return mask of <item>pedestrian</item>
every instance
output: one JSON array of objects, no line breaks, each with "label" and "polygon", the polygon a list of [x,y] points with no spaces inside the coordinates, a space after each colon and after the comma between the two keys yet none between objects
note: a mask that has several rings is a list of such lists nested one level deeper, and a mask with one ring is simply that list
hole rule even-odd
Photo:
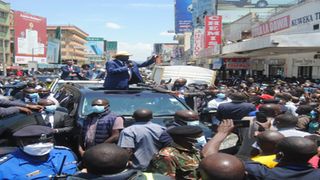
[{"label": "pedestrian", "polygon": [[276,155],[277,151],[276,146],[284,137],[282,134],[277,131],[271,131],[267,130],[257,135],[257,144],[259,147],[260,151],[259,155],[256,156],[251,158],[252,161],[258,162],[270,168],[274,168],[278,163],[276,161]]},{"label": "pedestrian", "polygon": [[277,148],[278,153],[277,156],[278,165],[274,168],[271,169],[259,163],[254,162],[250,161],[246,161],[245,164],[246,170],[248,174],[248,179],[261,179],[268,180],[281,179],[304,180],[319,179],[320,175],[320,169],[315,169],[309,165],[308,161],[315,155],[317,154],[317,147],[315,143],[311,140],[306,138],[300,137],[287,137],[278,143]]},{"label": "pedestrian", "polygon": [[54,130],[49,127],[37,125],[29,125],[15,132],[13,135],[17,140],[18,149],[10,154],[4,156],[0,158],[0,179],[53,179],[56,177],[65,177],[65,179],[67,175],[73,175],[77,170],[77,160],[71,150],[65,147],[60,147],[54,146],[53,139]]},{"label": "pedestrian", "polygon": [[198,175],[197,171],[200,161],[200,152],[195,147],[198,138],[200,138],[203,134],[201,128],[196,126],[178,126],[180,127],[175,127],[167,131],[172,138],[174,142],[170,146],[162,148],[156,156],[152,160],[150,164],[149,169],[151,172],[163,174],[169,176],[174,179],[196,179],[200,178]]},{"label": "pedestrian", "polygon": [[107,61],[106,66],[106,72],[107,76],[105,78],[104,87],[105,89],[114,90],[112,89],[124,90],[128,89],[130,84],[135,84],[144,82],[143,81],[143,79],[141,75],[140,76],[139,68],[148,66],[155,63],[159,64],[161,60],[159,56],[153,56],[148,60],[143,63],[139,64],[133,61],[129,60],[129,57],[132,55],[125,51],[118,51],[113,57],[114,59],[110,61]]},{"label": "pedestrian", "polygon": [[131,165],[134,169],[145,170],[148,166],[153,156],[159,151],[163,144],[159,140],[160,136],[166,128],[152,122],[153,116],[151,111],[147,109],[138,109],[133,113],[133,117],[137,124],[132,125],[123,129],[120,135],[118,146],[126,149],[130,153],[131,157]]},{"label": "pedestrian", "polygon": [[88,116],[85,120],[81,131],[81,135],[79,147],[79,152],[82,157],[84,152],[90,148],[98,144],[103,143],[117,143],[119,138],[120,132],[124,128],[123,122],[123,118],[111,112],[110,107],[109,101],[105,99],[96,99],[92,101],[92,113],[88,115]]},{"label": "pedestrian", "polygon": [[28,114],[32,114],[32,110],[36,110],[39,111],[43,109],[43,107],[39,105],[26,104],[21,102],[16,101],[12,101],[5,99],[0,99],[0,117],[4,117],[10,115],[12,115],[21,112]]},{"label": "pedestrian", "polygon": [[84,64],[82,65],[82,69],[80,75],[80,76],[82,80],[91,80],[93,76],[93,71],[89,68],[91,68],[89,64]]},{"label": "pedestrian", "polygon": [[201,175],[201,179],[204,180],[244,180],[245,178],[245,169],[244,165],[242,161],[236,157],[228,154],[220,153],[216,153],[214,154],[209,156],[205,158],[200,162],[199,169]]},{"label": "pedestrian", "polygon": [[44,88],[39,89],[38,92],[41,99],[48,99],[54,102],[56,106],[59,106],[59,102],[58,101],[54,96],[54,94],[50,92],[50,89],[44,87]]},{"label": "pedestrian", "polygon": [[[176,112],[175,113],[174,118],[174,122],[173,123],[168,125],[168,130],[175,127],[182,126],[190,125],[191,126],[197,126],[201,128],[202,128],[203,132],[206,132],[210,139],[212,135],[211,132],[210,134],[211,130],[204,126],[201,126],[200,123],[200,118],[198,114],[198,113],[188,110],[181,110]],[[169,146],[172,142],[173,141],[171,137],[166,130],[161,135],[159,140],[163,143],[163,147]],[[203,149],[202,148],[206,143],[206,137],[204,136],[196,143],[196,147],[199,149]]]},{"label": "pedestrian", "polygon": [[61,75],[61,79],[66,80],[79,80],[79,78],[80,68],[74,65],[74,61],[72,60],[67,60],[67,64],[66,66],[62,66],[61,69],[62,73]]},{"label": "pedestrian", "polygon": [[45,108],[41,111],[41,116],[46,126],[51,127],[54,131],[54,137],[56,144],[57,145],[70,147],[71,143],[72,132],[74,124],[72,118],[66,113],[61,111],[57,111],[57,107],[53,101],[48,99],[40,99],[39,103],[37,103]]},{"label": "pedestrian", "polygon": [[256,110],[255,106],[251,103],[247,103],[246,101],[247,99],[246,95],[240,92],[236,92],[231,94],[230,95],[231,102],[227,103],[220,104],[218,107],[216,116],[218,120],[222,121],[223,119],[227,119],[240,120],[244,117],[248,115],[249,115],[249,113]]},{"label": "pedestrian", "polygon": [[126,179],[135,180],[147,180],[151,179],[160,180],[169,180],[170,178],[163,175],[151,173],[147,173],[139,171],[139,170],[128,167],[128,163],[130,158],[130,154],[125,150],[119,147],[114,144],[102,143],[91,148],[85,152],[82,160],[85,167],[86,172],[80,173],[68,178],[68,180],[83,180],[87,179],[110,180],[128,180]]}]

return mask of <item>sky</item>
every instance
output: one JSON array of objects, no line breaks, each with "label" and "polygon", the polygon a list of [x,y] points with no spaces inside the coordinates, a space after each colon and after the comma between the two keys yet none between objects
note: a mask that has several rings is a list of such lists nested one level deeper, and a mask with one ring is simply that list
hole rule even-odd
[{"label": "sky", "polygon": [[145,59],[152,54],[153,46],[154,43],[172,43],[174,34],[167,32],[174,29],[174,0],[4,0],[11,4],[11,9],[27,12],[31,14],[46,17],[48,25],[75,25],[87,33],[92,37],[102,37],[106,40],[113,41],[118,41],[118,50],[122,50],[127,51],[133,55],[132,59],[140,61]]}]

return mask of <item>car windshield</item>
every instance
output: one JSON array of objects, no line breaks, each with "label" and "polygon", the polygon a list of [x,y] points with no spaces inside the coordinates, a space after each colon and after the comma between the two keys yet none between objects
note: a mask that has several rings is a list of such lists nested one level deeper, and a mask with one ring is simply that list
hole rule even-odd
[{"label": "car windshield", "polygon": [[91,113],[91,102],[95,99],[99,98],[104,97],[110,101],[110,107],[111,111],[119,115],[131,116],[135,110],[142,108],[146,108],[152,110],[154,116],[159,116],[174,115],[175,112],[179,110],[186,110],[187,108],[186,106],[174,97],[168,94],[155,93],[145,94],[138,93],[132,94],[110,94],[94,93],[85,97],[83,103],[81,107],[81,115],[87,115]]}]

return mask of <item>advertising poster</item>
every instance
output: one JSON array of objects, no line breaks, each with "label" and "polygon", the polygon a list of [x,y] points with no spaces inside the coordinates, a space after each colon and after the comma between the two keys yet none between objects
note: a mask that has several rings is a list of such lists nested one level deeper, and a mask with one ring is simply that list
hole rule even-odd
[{"label": "advertising poster", "polygon": [[175,3],[175,33],[178,34],[192,31],[192,0],[176,0]]},{"label": "advertising poster", "polygon": [[89,37],[85,40],[87,40],[86,47],[86,49],[87,55],[91,55],[102,56],[104,52],[104,40],[103,38],[93,37]]},{"label": "advertising poster", "polygon": [[50,39],[48,40],[47,57],[47,63],[55,63],[55,64],[59,63],[59,56],[60,44],[60,40],[56,39]]},{"label": "advertising poster", "polygon": [[221,44],[222,38],[221,39],[222,33],[222,17],[220,16],[206,16],[205,19],[205,48],[215,48],[216,46]]},{"label": "advertising poster", "polygon": [[216,8],[216,4],[215,0],[193,0],[192,12],[193,14],[193,27],[195,28],[199,28],[204,26],[204,22],[205,16],[214,15],[215,15],[216,11],[215,6]]},{"label": "advertising poster", "polygon": [[46,63],[46,59],[47,55],[46,54],[47,38],[46,25],[47,27],[46,18],[41,17],[22,12],[18,11],[14,11],[14,18],[15,40],[15,63],[20,64],[28,64],[28,62],[33,61],[40,63]]}]

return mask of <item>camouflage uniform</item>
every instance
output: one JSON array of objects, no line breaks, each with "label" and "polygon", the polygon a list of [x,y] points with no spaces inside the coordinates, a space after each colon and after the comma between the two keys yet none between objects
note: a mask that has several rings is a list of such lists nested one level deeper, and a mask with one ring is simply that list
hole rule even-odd
[{"label": "camouflage uniform", "polygon": [[154,157],[150,164],[149,169],[152,172],[154,172],[162,174],[173,177],[178,180],[183,179],[199,179],[199,176],[197,170],[198,166],[200,162],[200,155],[199,151],[195,149],[190,150],[182,147],[174,143],[169,147],[166,147],[160,150],[158,154]]}]

